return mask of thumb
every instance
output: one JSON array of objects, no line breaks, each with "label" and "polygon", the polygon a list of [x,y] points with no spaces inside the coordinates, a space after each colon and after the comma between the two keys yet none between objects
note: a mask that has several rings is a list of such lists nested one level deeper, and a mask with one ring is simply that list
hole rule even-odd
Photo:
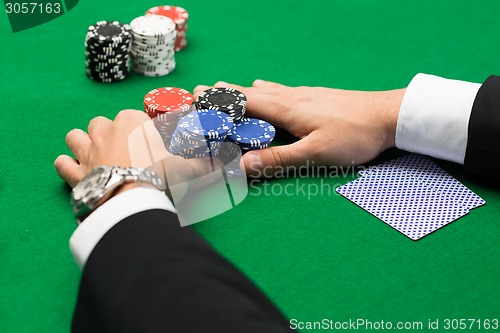
[{"label": "thumb", "polygon": [[305,140],[301,140],[289,145],[274,146],[260,150],[251,151],[242,156],[243,164],[247,176],[260,178],[263,177],[272,177],[280,173],[285,173],[288,167],[297,167],[306,164],[308,158],[311,152],[307,152],[307,145]]}]

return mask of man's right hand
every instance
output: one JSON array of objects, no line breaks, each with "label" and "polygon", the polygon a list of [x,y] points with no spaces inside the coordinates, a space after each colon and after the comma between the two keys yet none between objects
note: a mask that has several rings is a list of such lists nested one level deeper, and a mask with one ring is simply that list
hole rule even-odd
[{"label": "man's right hand", "polygon": [[[277,146],[249,152],[243,158],[247,174],[254,176],[270,176],[283,170],[283,167],[304,165],[313,161],[316,165],[337,166],[359,165],[371,160],[387,149],[395,146],[395,132],[398,115],[405,89],[376,92],[353,91],[315,87],[290,87],[271,82],[257,80],[248,88],[222,82],[215,83],[215,87],[229,87],[242,91],[247,97],[247,116],[265,120],[278,127],[286,130],[300,140],[289,145]],[[197,86],[194,91],[195,97],[209,86]]]}]

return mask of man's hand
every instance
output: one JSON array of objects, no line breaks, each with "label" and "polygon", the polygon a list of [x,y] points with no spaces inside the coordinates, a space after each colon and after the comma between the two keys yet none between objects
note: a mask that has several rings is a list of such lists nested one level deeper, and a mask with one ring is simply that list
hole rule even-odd
[{"label": "man's hand", "polygon": [[[77,159],[61,154],[55,161],[54,165],[60,177],[73,187],[94,168],[101,165],[118,166],[125,167],[129,166],[140,167],[149,167],[155,162],[150,159],[148,151],[154,149],[158,160],[165,158],[168,154],[158,133],[154,130],[154,126],[147,115],[143,112],[134,110],[124,110],[117,115],[114,121],[104,117],[97,117],[91,120],[88,126],[88,134],[82,130],[76,129],[69,132],[66,137],[66,143]],[[146,138],[153,138],[153,140],[145,140],[142,129],[149,132]],[[141,147],[146,147],[145,151],[141,152]],[[133,135],[135,131],[138,135]],[[149,148],[143,144],[149,145]]]},{"label": "man's hand", "polygon": [[[67,134],[66,143],[77,159],[66,155],[60,155],[55,161],[55,167],[60,177],[73,187],[93,169],[101,165],[128,167],[127,166],[148,168],[156,172],[170,187],[176,185],[175,193],[171,193],[168,187],[166,192],[179,200],[186,192],[188,187],[193,185],[190,181],[202,177],[205,183],[212,181],[217,181],[221,173],[214,171],[223,167],[219,160],[207,158],[200,158],[187,160],[179,156],[173,155],[168,152],[159,133],[150,118],[143,111],[125,110],[119,113],[113,121],[104,117],[97,117],[91,120],[88,126],[88,133],[78,129],[74,129]],[[120,187],[113,195],[137,186],[135,183],[129,183]],[[211,178],[203,177],[212,173]]]},{"label": "man's hand", "polygon": [[[280,167],[306,165],[307,161],[326,166],[342,166],[357,165],[370,161],[386,149],[395,146],[395,132],[398,115],[405,89],[377,92],[352,91],[314,87],[290,87],[257,79],[251,87],[247,88],[222,82],[217,82],[216,87],[231,87],[241,91],[247,96],[247,116],[265,120],[278,127],[285,129],[301,140],[289,145],[275,146],[258,151],[248,152],[243,158],[247,174],[258,176],[268,176],[280,170]],[[209,86],[197,86],[194,91],[195,97]]]}]

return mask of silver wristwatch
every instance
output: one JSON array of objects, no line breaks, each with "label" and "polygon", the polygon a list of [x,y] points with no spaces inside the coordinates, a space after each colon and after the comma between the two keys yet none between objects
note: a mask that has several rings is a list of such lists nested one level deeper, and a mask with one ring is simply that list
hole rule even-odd
[{"label": "silver wristwatch", "polygon": [[126,168],[106,166],[100,166],[95,168],[80,181],[72,190],[72,202],[74,209],[75,217],[79,220],[88,213],[95,209],[98,202],[101,199],[107,194],[115,190],[119,186],[131,182],[143,182],[150,183],[162,191],[166,188],[163,180],[151,170],[143,168],[134,168],[128,167]]}]

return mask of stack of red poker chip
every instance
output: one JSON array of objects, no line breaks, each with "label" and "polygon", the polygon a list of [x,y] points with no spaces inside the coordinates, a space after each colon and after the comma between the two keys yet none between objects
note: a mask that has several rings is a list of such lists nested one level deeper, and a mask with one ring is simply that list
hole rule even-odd
[{"label": "stack of red poker chip", "polygon": [[146,12],[146,15],[158,15],[165,16],[171,19],[175,22],[176,26],[177,35],[175,43],[175,51],[177,52],[185,48],[187,44],[186,34],[188,27],[187,22],[189,15],[187,11],[183,7],[169,6],[158,6],[150,9]]},{"label": "stack of red poker chip", "polygon": [[154,89],[147,93],[144,98],[144,109],[151,119],[169,112],[184,111],[188,111],[193,103],[193,97],[191,93],[184,89],[172,87],[166,87]]},{"label": "stack of red poker chip", "polygon": [[185,115],[190,112],[192,108],[193,98],[192,94],[188,91],[184,89],[172,87],[166,87],[154,89],[147,93],[144,98],[144,110],[153,120],[156,127],[160,133],[165,143],[170,143],[170,139],[176,128],[179,120]]}]

